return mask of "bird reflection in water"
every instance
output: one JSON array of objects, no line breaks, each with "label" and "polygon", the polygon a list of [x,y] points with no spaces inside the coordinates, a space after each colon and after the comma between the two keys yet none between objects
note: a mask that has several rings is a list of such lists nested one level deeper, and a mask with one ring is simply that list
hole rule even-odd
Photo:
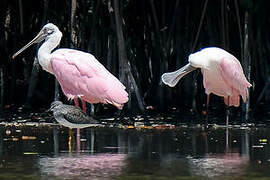
[{"label": "bird reflection in water", "polygon": [[241,153],[239,150],[235,151],[230,147],[230,130],[227,126],[225,132],[225,146],[224,153],[213,153],[209,150],[208,137],[207,132],[203,132],[202,134],[205,141],[205,155],[198,157],[193,157],[191,156],[187,157],[188,161],[192,174],[204,177],[211,177],[209,178],[218,177],[232,175],[240,175],[245,168],[244,167],[248,165],[249,159],[249,150],[248,152],[249,146],[248,141],[249,138],[247,133],[245,133],[245,136],[241,136],[241,142],[242,146]]},{"label": "bird reflection in water", "polygon": [[126,165],[127,154],[121,154],[103,153],[105,154],[79,155],[73,155],[71,156],[66,154],[56,157],[41,157],[38,162],[40,169],[41,175],[45,177],[59,177],[71,179],[95,179],[99,178],[106,179],[110,178],[110,177],[119,175],[122,171],[122,170]]},{"label": "bird reflection in water", "polygon": [[230,175],[237,174],[237,175],[241,174],[241,170],[246,169],[243,167],[247,166],[248,162],[248,158],[246,155],[242,155],[238,153],[226,153],[224,154],[206,154],[205,157],[198,158],[190,157],[188,160],[189,164],[192,174],[193,174],[206,177],[214,177],[226,175]]}]

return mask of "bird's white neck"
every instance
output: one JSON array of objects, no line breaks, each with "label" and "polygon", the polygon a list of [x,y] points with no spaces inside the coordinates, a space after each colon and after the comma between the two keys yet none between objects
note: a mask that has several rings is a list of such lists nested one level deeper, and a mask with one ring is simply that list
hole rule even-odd
[{"label": "bird's white neck", "polygon": [[57,45],[59,45],[62,35],[62,33],[58,30],[46,38],[44,43],[41,46],[38,51],[38,59],[39,63],[42,67],[43,69],[52,74],[54,74],[52,70],[51,64],[50,62],[52,55],[51,56],[51,51],[57,47]]}]

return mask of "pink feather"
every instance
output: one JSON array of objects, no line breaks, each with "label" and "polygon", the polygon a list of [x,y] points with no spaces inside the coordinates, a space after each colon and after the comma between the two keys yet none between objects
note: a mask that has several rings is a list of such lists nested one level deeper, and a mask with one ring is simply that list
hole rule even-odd
[{"label": "pink feather", "polygon": [[220,63],[221,75],[226,84],[232,89],[232,94],[230,97],[230,105],[239,106],[240,103],[239,102],[240,100],[239,95],[241,95],[243,99],[243,100],[245,103],[248,96],[248,89],[246,89],[251,87],[251,85],[246,79],[242,69],[241,65],[238,60],[226,58],[223,58]]},{"label": "pink feather", "polygon": [[222,97],[224,97],[225,104],[229,106],[234,106],[238,107],[240,104],[240,96],[242,96],[244,102],[246,102],[249,93],[248,89],[252,86],[247,80],[245,76],[241,65],[239,61],[232,55],[226,51],[222,49],[214,47],[209,47],[190,55],[189,57],[189,61],[193,66],[201,68],[201,71],[203,75],[203,82],[205,89],[206,94],[212,93]]},{"label": "pink feather", "polygon": [[90,103],[110,103],[121,109],[124,103],[128,102],[128,95],[125,90],[125,86],[114,76],[100,63],[96,59],[93,55],[76,50],[70,49],[59,49],[52,53],[51,64],[52,70],[60,84],[65,95],[70,99],[78,97]]}]

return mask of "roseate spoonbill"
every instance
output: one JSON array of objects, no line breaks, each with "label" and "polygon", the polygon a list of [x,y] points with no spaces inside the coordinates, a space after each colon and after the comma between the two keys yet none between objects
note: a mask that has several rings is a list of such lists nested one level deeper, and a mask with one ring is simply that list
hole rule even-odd
[{"label": "roseate spoonbill", "polygon": [[233,106],[238,107],[240,104],[240,95],[245,103],[247,99],[249,94],[248,88],[252,86],[247,80],[243,72],[242,66],[235,56],[220,48],[214,47],[208,47],[190,55],[188,59],[189,63],[183,67],[176,71],[163,74],[161,78],[163,82],[170,87],[174,87],[183,76],[196,69],[200,67],[203,77],[203,81],[205,92],[207,95],[207,107],[209,103],[209,97],[210,93],[212,93],[222,97],[224,97],[224,101],[227,106]]},{"label": "roseate spoonbill", "polygon": [[68,105],[64,104],[60,101],[54,101],[51,105],[49,111],[52,111],[55,119],[58,123],[66,127],[69,127],[70,129],[74,128],[78,128],[80,129],[90,127],[94,127],[102,125],[96,120],[89,116],[85,113],[79,108],[72,105]]},{"label": "roseate spoonbill", "polygon": [[98,103],[111,104],[115,106],[119,109],[122,109],[123,105],[128,101],[128,95],[123,84],[102,65],[93,55],[77,50],[65,48],[57,49],[56,51],[52,52],[60,42],[62,34],[58,27],[51,23],[47,23],[41,30],[36,37],[12,56],[13,59],[19,54],[33,44],[36,43],[44,42],[38,50],[38,54],[37,54],[39,63],[44,70],[54,75],[59,82],[65,95],[66,95],[68,99],[74,99],[77,106],[78,106],[77,98],[90,103]]}]

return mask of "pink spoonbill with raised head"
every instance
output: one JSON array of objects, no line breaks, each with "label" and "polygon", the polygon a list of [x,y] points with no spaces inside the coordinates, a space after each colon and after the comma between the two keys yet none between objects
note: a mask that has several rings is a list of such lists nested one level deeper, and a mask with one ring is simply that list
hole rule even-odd
[{"label": "pink spoonbill with raised head", "polygon": [[[77,50],[65,48],[58,49],[52,52],[60,42],[62,34],[58,27],[51,23],[47,23],[41,30],[35,38],[13,55],[14,58],[34,43],[44,42],[38,50],[38,54],[37,54],[39,63],[44,70],[54,75],[60,84],[63,92],[67,97],[69,99],[74,99],[77,106],[79,105],[77,99],[80,98],[83,102],[111,104],[121,110],[123,106],[128,100],[128,94],[125,90],[125,86],[101,64],[93,55]],[[83,103],[83,110],[85,107],[85,103]]]},{"label": "pink spoonbill with raised head", "polygon": [[200,67],[203,77],[203,83],[207,97],[207,107],[209,103],[209,95],[212,93],[219,96],[224,97],[224,101],[226,105],[238,107],[240,104],[240,95],[245,103],[249,95],[248,89],[252,86],[247,80],[243,72],[242,66],[235,56],[220,48],[214,47],[209,47],[201,50],[195,53],[189,55],[188,59],[189,63],[183,67],[176,71],[163,74],[161,78],[163,82],[170,87],[174,87],[183,76],[196,69]]}]

